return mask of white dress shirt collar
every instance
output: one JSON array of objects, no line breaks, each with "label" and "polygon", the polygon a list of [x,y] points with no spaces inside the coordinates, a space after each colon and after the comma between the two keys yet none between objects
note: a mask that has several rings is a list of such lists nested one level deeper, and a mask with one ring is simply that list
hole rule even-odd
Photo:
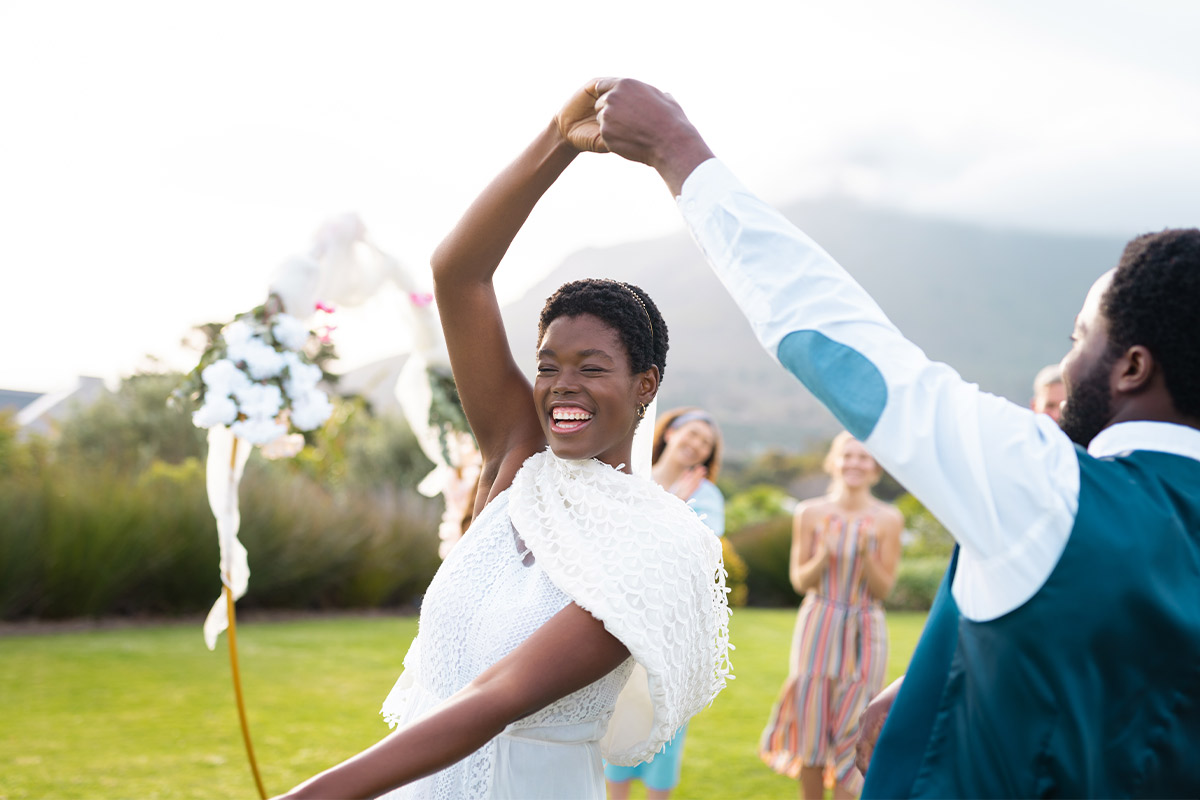
[{"label": "white dress shirt collar", "polygon": [[1086,450],[1094,457],[1116,456],[1139,450],[1164,452],[1200,460],[1200,430],[1187,426],[1172,423],[1149,421],[1131,421],[1111,425],[1094,437]]}]

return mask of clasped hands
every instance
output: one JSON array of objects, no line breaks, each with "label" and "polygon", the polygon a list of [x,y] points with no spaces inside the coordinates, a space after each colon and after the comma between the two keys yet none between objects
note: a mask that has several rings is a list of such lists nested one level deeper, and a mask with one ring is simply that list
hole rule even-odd
[{"label": "clasped hands", "polygon": [[647,84],[631,79],[599,78],[588,82],[565,104],[555,117],[555,124],[564,140],[579,151],[615,153],[629,160],[646,164],[656,169],[676,195],[683,181],[698,164],[712,157],[712,153],[675,100],[669,95]]}]

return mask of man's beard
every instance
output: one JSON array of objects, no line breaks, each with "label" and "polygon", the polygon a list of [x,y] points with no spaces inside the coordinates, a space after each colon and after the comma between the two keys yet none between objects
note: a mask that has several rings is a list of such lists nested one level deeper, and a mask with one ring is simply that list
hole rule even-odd
[{"label": "man's beard", "polygon": [[1108,384],[1110,371],[1115,359],[1106,357],[1099,362],[1076,386],[1068,386],[1066,402],[1062,408],[1059,425],[1073,442],[1086,448],[1096,435],[1106,427],[1112,417],[1112,402]]}]

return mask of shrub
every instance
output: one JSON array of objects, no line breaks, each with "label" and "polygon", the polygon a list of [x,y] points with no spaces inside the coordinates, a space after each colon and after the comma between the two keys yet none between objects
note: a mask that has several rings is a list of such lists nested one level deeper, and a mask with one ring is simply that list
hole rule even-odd
[{"label": "shrub", "polygon": [[905,518],[905,538],[904,553],[906,557],[948,557],[953,550],[954,542],[953,538],[940,522],[912,494],[905,494],[896,500],[896,505]]},{"label": "shrub", "polygon": [[796,605],[799,599],[791,587],[788,572],[791,542],[792,521],[789,515],[777,515],[771,519],[744,527],[728,537],[747,566],[746,586],[747,590],[747,603],[752,606],[782,607]]},{"label": "shrub", "polygon": [[743,607],[747,604],[748,592],[746,582],[748,571],[747,566],[728,537],[721,537],[724,564],[727,573],[726,586],[729,590],[728,600],[730,607]]},{"label": "shrub", "polygon": [[[119,391],[63,422],[58,440],[18,437],[11,415],[0,415],[0,619],[201,612],[221,594],[216,525],[206,497],[203,432],[192,426],[185,407],[166,408],[165,395],[180,377],[159,375],[128,378]],[[430,467],[403,421],[372,417],[359,400],[338,401],[337,420],[314,437],[321,449],[287,462],[270,462],[252,454],[240,488],[242,519],[240,537],[249,552],[251,578],[244,607],[328,608],[410,604],[423,592],[438,565],[436,532],[442,503],[419,496],[413,487]]]},{"label": "shrub", "polygon": [[732,495],[726,505],[725,514],[727,531],[736,532],[745,527],[769,520],[788,512],[790,504],[795,504],[782,489],[772,485],[760,484]]},{"label": "shrub", "polygon": [[885,607],[890,610],[927,611],[931,606],[948,565],[948,558],[940,556],[925,556],[916,558],[903,558],[899,565],[896,582],[893,590],[885,602]]}]

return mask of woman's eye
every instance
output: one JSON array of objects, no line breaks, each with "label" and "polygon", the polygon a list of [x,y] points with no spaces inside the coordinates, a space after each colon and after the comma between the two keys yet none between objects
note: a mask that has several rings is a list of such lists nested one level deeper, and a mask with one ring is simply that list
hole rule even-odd
[{"label": "woman's eye", "polygon": [[537,373],[540,375],[552,374],[555,370],[555,368],[550,366],[539,365],[537,368]]}]

